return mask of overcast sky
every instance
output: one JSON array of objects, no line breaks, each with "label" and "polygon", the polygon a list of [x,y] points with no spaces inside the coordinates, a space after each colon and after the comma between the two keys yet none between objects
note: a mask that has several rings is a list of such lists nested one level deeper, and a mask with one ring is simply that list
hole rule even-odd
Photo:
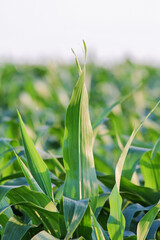
[{"label": "overcast sky", "polygon": [[9,60],[26,61],[40,61],[43,59],[62,59],[66,61],[74,59],[71,50],[72,47],[77,54],[81,55],[82,51],[82,40],[85,39],[88,49],[88,55],[102,62],[106,61],[115,62],[127,57],[140,61],[156,62],[160,63],[160,1],[158,0],[68,0],[0,0],[0,58]]}]

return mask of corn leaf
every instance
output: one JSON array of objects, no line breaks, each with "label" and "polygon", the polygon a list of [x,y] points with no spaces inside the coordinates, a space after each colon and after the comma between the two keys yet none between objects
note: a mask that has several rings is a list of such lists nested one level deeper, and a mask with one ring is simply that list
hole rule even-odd
[{"label": "corn leaf", "polygon": [[1,214],[0,215],[0,235],[3,236],[4,230],[7,223],[9,219],[8,216],[7,216],[3,213]]},{"label": "corn leaf", "polygon": [[125,219],[121,211],[122,200],[120,195],[119,193],[121,177],[124,164],[128,151],[133,140],[136,134],[139,130],[143,124],[144,122],[151,114],[156,108],[160,102],[160,100],[155,106],[149,113],[145,118],[138,126],[138,127],[134,129],[131,135],[122,152],[116,166],[115,175],[115,179],[116,183],[113,189],[109,198],[110,208],[110,215],[107,224],[108,229],[110,237],[114,240],[119,239],[123,239],[123,234],[125,227]]},{"label": "corn leaf", "polygon": [[92,231],[91,216],[90,206],[88,206],[82,219],[79,225],[74,234],[76,236],[74,237],[81,236],[88,240],[92,240]]},{"label": "corn leaf", "polygon": [[158,190],[160,190],[160,183],[159,179],[160,173],[160,154],[158,151],[154,156],[154,158],[152,158],[152,151],[148,151],[150,152],[145,153],[142,157],[140,161],[140,166],[143,177],[144,177],[145,187],[149,187]]},{"label": "corn leaf", "polygon": [[149,211],[147,210],[151,209],[152,206],[146,207],[144,207],[138,204],[132,204],[130,205],[124,209],[123,214],[125,218],[126,222],[126,228],[124,229],[128,230],[130,229],[131,221],[132,221],[135,214],[140,211]]},{"label": "corn leaf", "polygon": [[47,195],[52,199],[52,194],[51,181],[48,168],[47,166],[42,159],[35,148],[33,143],[26,131],[25,128],[24,124],[20,115],[18,111],[19,122],[23,143],[24,146],[27,159],[29,168],[32,175],[40,187],[44,192]]},{"label": "corn leaf", "polygon": [[63,166],[62,165],[55,156],[51,153],[50,152],[51,157],[52,169],[49,169],[58,177],[59,177],[65,174],[65,170]]},{"label": "corn leaf", "polygon": [[5,229],[3,237],[3,240],[21,240],[25,234],[31,227],[32,226],[30,222],[29,221],[25,221],[18,218],[19,217],[13,216],[15,217],[11,217],[7,223]]},{"label": "corn leaf", "polygon": [[107,235],[102,228],[98,222],[91,209],[92,223],[92,225],[94,230],[95,236],[96,234],[96,239],[99,240],[109,240],[108,236]]},{"label": "corn leaf", "polygon": [[[121,179],[121,183],[120,190],[121,196],[133,202],[138,203],[144,206],[152,205],[158,202],[160,198],[160,192],[150,188],[139,186],[136,185],[132,183],[128,180],[126,178],[122,177]],[[109,188],[113,189],[115,182],[115,176],[113,175],[107,175],[105,176],[98,176],[98,178],[103,184]]]},{"label": "corn leaf", "polygon": [[31,189],[32,190],[40,192],[44,192],[42,190],[36,181],[33,177],[29,170],[24,163],[19,157],[16,153],[16,156],[19,164],[26,179]]},{"label": "corn leaf", "polygon": [[15,188],[15,186],[1,185],[0,188],[0,203],[3,198],[7,193],[9,191],[14,188]]},{"label": "corn leaf", "polygon": [[[91,205],[94,209],[96,205],[96,197],[98,194],[98,186],[94,164],[93,154],[92,150],[93,144],[93,133],[89,115],[88,104],[88,96],[85,84],[84,82],[85,78],[85,65],[83,69],[79,74],[79,79],[73,91],[72,97],[69,105],[67,110],[65,122],[65,132],[64,137],[63,150],[64,164],[66,172],[66,177],[64,189],[64,196],[72,199],[79,200],[90,198],[92,199]],[[85,55],[86,53],[86,47],[84,43],[85,49]]]},{"label": "corn leaf", "polygon": [[154,146],[152,150],[151,156],[152,158],[153,159],[157,153],[158,152],[160,152],[160,137],[159,137]]},{"label": "corn leaf", "polygon": [[153,207],[153,208],[148,211],[138,224],[137,229],[137,240],[145,240],[148,232],[149,232],[149,230],[155,218],[160,210],[160,201],[158,204]]},{"label": "corn leaf", "polygon": [[130,146],[136,134],[139,130],[143,124],[148,118],[157,107],[159,105],[160,101],[157,102],[157,103],[152,109],[149,113],[141,122],[133,131],[130,137],[123,150],[116,166],[115,174],[116,182],[118,190],[119,190],[120,185],[120,181],[122,173],[122,171],[126,157]]},{"label": "corn leaf", "polygon": [[63,240],[66,234],[66,230],[65,223],[63,215],[60,214],[54,211],[50,210],[50,206],[46,206],[45,208],[39,206],[31,202],[22,202],[14,204],[15,206],[19,206],[30,218],[31,219],[33,224],[39,225],[39,224],[43,223],[45,230],[56,237],[61,239],[62,238]]},{"label": "corn leaf", "polygon": [[65,197],[63,197],[64,211],[65,221],[67,230],[67,234],[65,238],[67,240],[71,237],[75,230],[77,228],[81,221],[83,217],[88,206],[88,199],[76,201]]},{"label": "corn leaf", "polygon": [[125,219],[121,211],[122,201],[122,199],[118,191],[117,187],[116,183],[113,189],[109,198],[110,208],[110,215],[107,224],[108,231],[111,239],[114,240],[122,240],[123,238],[123,234],[125,227]]},{"label": "corn leaf", "polygon": [[50,210],[54,212],[57,212],[56,206],[54,204],[50,199],[49,197],[42,193],[38,192],[36,192],[27,188],[26,186],[22,186],[22,187],[12,189],[7,193],[7,197],[10,198],[13,203],[21,202],[25,201],[27,202],[31,202],[48,210]]},{"label": "corn leaf", "polygon": [[45,231],[42,231],[40,232],[34,236],[31,240],[61,240],[57,238],[56,238]]},{"label": "corn leaf", "polygon": [[108,200],[110,193],[102,193],[104,194],[100,194],[98,197],[97,201],[97,205],[94,215],[97,219],[99,215],[101,210],[102,210],[103,207],[106,201]]},{"label": "corn leaf", "polygon": [[132,145],[129,149],[124,165],[122,172],[122,176],[123,176],[129,180],[131,180],[132,177],[137,165],[139,162],[142,156],[142,155],[146,152],[150,150],[146,148],[134,147]]}]

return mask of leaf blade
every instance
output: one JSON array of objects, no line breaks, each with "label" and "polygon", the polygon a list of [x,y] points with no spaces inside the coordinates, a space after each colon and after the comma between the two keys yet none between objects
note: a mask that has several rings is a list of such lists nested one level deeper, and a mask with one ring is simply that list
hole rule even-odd
[{"label": "leaf blade", "polygon": [[52,195],[51,180],[49,175],[49,171],[47,166],[42,159],[35,148],[33,143],[29,136],[28,135],[21,117],[19,112],[18,111],[18,115],[21,133],[24,147],[27,158],[29,168],[31,173],[42,190],[52,199],[53,196]]},{"label": "leaf blade", "polygon": [[[89,115],[88,106],[88,96],[85,84],[85,65],[82,71],[79,76],[79,79],[73,91],[70,103],[67,109],[65,123],[65,130],[63,148],[64,164],[66,172],[66,177],[64,189],[64,196],[72,199],[79,200],[83,199],[92,198],[92,204],[95,209],[96,201],[96,197],[94,197],[98,195],[98,184],[94,164],[93,153],[92,149],[93,145],[93,133]],[[86,53],[86,48],[84,45],[85,49],[85,55]]]}]

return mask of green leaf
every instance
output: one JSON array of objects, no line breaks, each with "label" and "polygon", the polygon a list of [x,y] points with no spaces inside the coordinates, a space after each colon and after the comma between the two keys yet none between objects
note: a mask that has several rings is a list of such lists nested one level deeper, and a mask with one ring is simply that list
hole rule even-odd
[{"label": "green leaf", "polygon": [[124,236],[123,234],[124,240],[137,240],[137,238],[135,234],[133,232],[129,231],[124,231]]},{"label": "green leaf", "polygon": [[79,225],[74,234],[76,238],[77,237],[81,236],[83,237],[87,240],[92,240],[92,231],[91,216],[91,210],[90,212],[91,207],[89,206],[88,206],[82,219]]},{"label": "green leaf", "polygon": [[11,189],[15,187],[16,186],[11,186],[1,185],[0,188],[0,202],[4,196],[5,196],[7,192],[11,190]]},{"label": "green leaf", "polygon": [[96,237],[97,240],[109,240],[108,236],[107,235],[100,225],[96,219],[96,218],[93,213],[91,209],[92,223],[92,224]]},{"label": "green leaf", "polygon": [[116,166],[115,173],[116,184],[117,186],[118,191],[119,191],[120,185],[121,176],[123,167],[125,160],[126,157],[130,146],[132,142],[135,135],[135,131],[134,129],[128,141],[125,146],[123,151],[122,152],[120,157]]},{"label": "green leaf", "polygon": [[113,174],[114,172],[114,168],[113,164],[109,161],[106,160],[106,156],[103,154],[98,154],[94,153],[94,159],[96,171],[98,171],[105,174]]},{"label": "green leaf", "polygon": [[[19,203],[14,204],[15,206],[19,206],[31,219],[33,223],[34,224],[38,225],[42,223],[44,226],[45,230],[54,236],[58,238],[64,238],[66,234],[66,230],[65,223],[63,215],[51,210],[49,205],[44,208],[39,206],[33,203],[29,202],[21,202]],[[42,193],[37,193],[40,194]]]},{"label": "green leaf", "polygon": [[21,131],[21,132],[23,143],[24,146],[27,159],[29,168],[32,175],[36,181],[39,185],[42,190],[52,199],[53,196],[52,195],[51,180],[49,175],[49,171],[47,166],[42,159],[35,148],[33,143],[26,131],[25,128],[24,124],[20,115],[18,111],[19,122]]},{"label": "green leaf", "polygon": [[36,181],[33,177],[29,170],[24,163],[19,157],[16,153],[15,153],[19,164],[22,170],[22,172],[23,172],[26,179],[31,189],[32,190],[40,192],[44,192],[42,190]]},{"label": "green leaf", "polygon": [[133,218],[136,213],[140,211],[146,211],[152,208],[150,207],[152,206],[146,207],[144,207],[138,204],[132,204],[130,205],[124,209],[123,214],[125,218],[126,222],[126,230],[129,230],[130,229],[131,221],[135,219]]},{"label": "green leaf", "polygon": [[1,214],[0,215],[0,235],[2,235],[3,237],[4,230],[7,223],[9,219],[7,215],[3,213]]},{"label": "green leaf", "polygon": [[142,157],[140,161],[140,166],[143,177],[144,177],[145,187],[149,187],[158,190],[160,190],[160,183],[159,179],[160,173],[160,153],[157,152],[152,159],[152,151],[148,151],[150,152],[146,152]]},{"label": "green leaf", "polygon": [[[3,197],[3,198],[0,202],[0,210],[9,205],[7,198],[8,197]],[[6,212],[5,210],[5,214],[8,216],[6,217],[10,217],[9,218],[13,216],[13,212],[11,208],[8,208]]]},{"label": "green leaf", "polygon": [[50,210],[54,212],[58,212],[57,211],[55,204],[51,201],[49,197],[42,193],[34,191],[29,189],[25,186],[23,186],[21,187],[12,189],[7,193],[7,197],[13,202],[11,203],[23,202],[21,201],[31,202],[48,210]]},{"label": "green leaf", "polygon": [[97,202],[97,206],[94,214],[97,219],[99,215],[101,210],[102,210],[103,207],[105,203],[109,198],[110,193],[102,193],[104,194],[100,194],[98,197]]},{"label": "green leaf", "polygon": [[122,240],[123,238],[123,234],[125,227],[125,219],[121,211],[122,201],[122,199],[118,191],[117,187],[116,183],[113,189],[109,198],[110,208],[110,215],[107,224],[108,231],[111,239],[114,240]]},{"label": "green leaf", "polygon": [[148,118],[157,107],[159,105],[160,101],[157,102],[157,103],[152,109],[149,113],[141,122],[133,131],[122,152],[119,159],[117,164],[116,167],[115,174],[116,182],[118,190],[119,191],[120,186],[120,182],[122,171],[126,157],[130,146],[136,134],[139,130],[143,124]]},{"label": "green leaf", "polygon": [[129,180],[131,180],[133,174],[139,161],[144,153],[150,150],[146,148],[134,147],[133,146],[129,148],[128,154],[125,161],[122,173],[122,177],[123,176]]},{"label": "green leaf", "polygon": [[[144,206],[152,205],[158,202],[160,198],[160,192],[150,188],[139,186],[136,185],[132,183],[128,180],[126,178],[122,177],[121,180],[120,192],[122,196],[123,197],[133,202],[138,203]],[[106,186],[111,189],[114,187],[115,181],[115,176],[113,175],[107,175],[105,176],[98,176],[98,179]]]},{"label": "green leaf", "polygon": [[160,151],[160,137],[159,137],[154,146],[152,150],[152,155],[151,153],[152,160],[154,158],[158,151],[159,153]]},{"label": "green leaf", "polygon": [[31,240],[59,240],[59,239],[54,237],[45,231],[42,231],[40,232],[34,236]]},{"label": "green leaf", "polygon": [[16,172],[18,173],[14,173],[6,176],[0,179],[0,183],[1,183],[8,180],[20,178],[24,176],[22,172]]},{"label": "green leaf", "polygon": [[53,170],[51,169],[50,169],[57,177],[61,177],[60,176],[65,174],[65,169],[64,168],[57,158],[50,152],[51,157],[51,161]]},{"label": "green leaf", "polygon": [[160,201],[158,204],[153,207],[153,208],[148,211],[138,224],[137,229],[137,240],[145,240],[148,232],[149,232],[149,230],[153,222],[153,221],[157,215],[160,210]]},{"label": "green leaf", "polygon": [[160,100],[155,106],[149,113],[145,118],[138,126],[138,127],[134,129],[122,152],[116,166],[115,173],[115,179],[116,183],[113,189],[109,198],[110,208],[110,215],[107,224],[108,229],[110,237],[114,240],[119,239],[123,239],[123,234],[125,227],[125,219],[121,211],[122,200],[120,194],[119,196],[119,191],[121,178],[123,167],[128,151],[133,140],[136,134],[143,124],[145,120],[149,117],[152,112],[153,112],[160,102]]},{"label": "green leaf", "polygon": [[67,234],[65,238],[66,240],[70,238],[80,223],[83,217],[88,206],[88,199],[81,200],[77,201],[64,197],[63,198],[63,208],[65,219],[66,226],[67,230]]},{"label": "green leaf", "polygon": [[98,186],[95,169],[92,149],[93,147],[93,133],[89,115],[88,104],[88,96],[85,84],[84,82],[85,78],[85,66],[80,74],[79,79],[73,91],[72,97],[69,105],[67,110],[65,122],[65,132],[64,137],[63,150],[64,164],[66,172],[66,177],[64,189],[64,196],[72,199],[79,200],[90,198],[92,199],[91,204],[94,210],[96,203],[96,197],[98,194]]},{"label": "green leaf", "polygon": [[21,240],[22,238],[25,234],[31,227],[32,226],[30,222],[22,220],[15,216],[13,217],[11,217],[7,223],[5,229],[3,237],[3,240]]}]

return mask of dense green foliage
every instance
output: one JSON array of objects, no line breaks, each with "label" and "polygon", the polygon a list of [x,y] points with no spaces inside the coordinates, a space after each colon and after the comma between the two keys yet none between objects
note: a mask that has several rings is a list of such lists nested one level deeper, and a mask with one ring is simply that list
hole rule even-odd
[{"label": "dense green foliage", "polygon": [[[160,91],[160,68],[138,65],[127,61],[123,64],[106,68],[88,64],[85,71],[85,66],[81,69],[76,58],[79,72],[75,66],[69,65],[30,66],[6,64],[0,66],[0,239],[4,240],[49,239],[111,239],[115,240],[122,239],[160,239],[160,217],[159,213],[160,185],[159,179],[160,171],[160,113],[158,104]],[[74,84],[73,94],[71,95]]]}]

